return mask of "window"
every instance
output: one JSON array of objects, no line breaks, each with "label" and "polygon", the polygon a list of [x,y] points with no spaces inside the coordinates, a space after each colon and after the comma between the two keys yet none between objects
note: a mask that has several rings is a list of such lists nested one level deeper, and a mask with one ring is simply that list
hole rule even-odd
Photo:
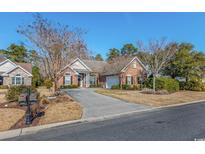
[{"label": "window", "polygon": [[66,73],[64,77],[64,85],[71,85],[71,75],[68,73]]},{"label": "window", "polygon": [[90,85],[96,85],[97,84],[96,81],[96,76],[90,76]]},{"label": "window", "polygon": [[132,68],[136,68],[137,66],[136,61],[134,61],[132,65]]},{"label": "window", "polygon": [[12,77],[12,84],[15,85],[20,85],[24,84],[24,78],[19,74],[18,74],[14,77]]},{"label": "window", "polygon": [[127,76],[126,79],[127,77],[127,82],[125,82],[129,85],[133,84],[132,83],[132,76]]}]

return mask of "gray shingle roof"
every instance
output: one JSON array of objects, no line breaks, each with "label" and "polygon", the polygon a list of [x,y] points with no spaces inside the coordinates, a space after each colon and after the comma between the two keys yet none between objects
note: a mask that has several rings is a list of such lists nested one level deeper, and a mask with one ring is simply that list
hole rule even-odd
[{"label": "gray shingle roof", "polygon": [[120,73],[120,71],[134,58],[132,57],[126,57],[128,58],[122,57],[120,57],[116,59],[115,62],[110,63],[110,64],[108,63],[104,69],[102,73],[102,75],[111,75]]},{"label": "gray shingle roof", "polygon": [[18,63],[16,62],[17,65],[19,65],[27,71],[32,74],[32,64],[30,63]]},{"label": "gray shingle roof", "polygon": [[120,57],[116,59],[115,60],[115,61],[111,63],[108,63],[104,61],[87,60],[82,60],[85,64],[87,66],[94,72],[100,73],[102,75],[110,75],[119,74],[122,69],[135,57]]},{"label": "gray shingle roof", "polygon": [[86,66],[90,68],[93,72],[96,72],[101,73],[104,69],[104,68],[107,64],[107,62],[103,61],[88,60],[82,60],[85,64]]}]

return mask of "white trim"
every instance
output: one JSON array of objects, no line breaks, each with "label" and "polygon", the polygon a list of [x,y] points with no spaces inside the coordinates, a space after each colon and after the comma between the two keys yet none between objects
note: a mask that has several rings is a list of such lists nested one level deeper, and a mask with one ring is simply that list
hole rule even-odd
[{"label": "white trim", "polygon": [[67,65],[59,72],[61,72],[68,68],[69,67],[76,75],[80,74],[77,72],[72,68],[68,65]]},{"label": "white trim", "polygon": [[8,76],[9,73],[18,68],[22,69],[23,71],[27,73],[31,78],[32,76],[32,74],[30,73],[22,67],[20,65],[16,65],[16,67],[12,69],[11,69],[8,71],[2,74],[2,76]]},{"label": "white trim", "polygon": [[17,66],[15,63],[8,59],[6,59],[6,60],[0,63],[0,66],[5,63],[8,62],[10,62],[12,65]]},{"label": "white trim", "polygon": [[[17,76],[18,74],[10,78],[12,79],[11,85],[23,85],[25,84],[24,77],[23,77],[19,74],[19,76]],[[20,77],[20,84],[17,84],[16,82],[18,77],[19,79]],[[13,84],[13,79],[14,77],[14,82],[16,83]],[[23,81],[24,81],[24,82],[23,83]]]},{"label": "white trim", "polygon": [[77,58],[69,64],[68,65],[70,66],[77,61],[81,61],[79,62],[84,66],[90,71],[92,72],[92,70],[79,58]]},{"label": "white trim", "polygon": [[147,70],[143,63],[139,60],[137,56],[135,56],[122,70],[119,72],[124,72],[129,65],[136,59],[145,70],[146,72]]}]

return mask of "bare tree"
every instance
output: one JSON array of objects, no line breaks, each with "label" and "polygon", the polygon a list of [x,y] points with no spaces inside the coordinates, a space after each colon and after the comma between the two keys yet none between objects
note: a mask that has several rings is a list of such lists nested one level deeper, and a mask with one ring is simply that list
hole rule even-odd
[{"label": "bare tree", "polygon": [[71,59],[71,58],[75,58],[75,56],[86,57],[88,56],[86,45],[83,40],[82,37],[83,31],[79,29],[76,29],[72,30],[67,27],[69,26],[64,26],[58,23],[59,24],[54,24],[50,22],[39,14],[35,14],[37,15],[34,15],[34,20],[31,24],[25,25],[19,27],[18,32],[26,37],[32,43],[37,47],[38,54],[40,58],[41,64],[42,62],[42,67],[45,73],[54,83],[54,89],[56,92],[57,88],[57,83],[59,79],[62,75],[61,70],[68,64]]},{"label": "bare tree", "polygon": [[164,38],[157,40],[150,40],[148,44],[146,45],[145,46],[142,42],[138,42],[138,47],[140,50],[140,52],[144,52],[144,54],[141,54],[141,58],[146,65],[148,66],[148,70],[150,71],[153,76],[153,90],[155,93],[156,89],[156,78],[159,74],[159,73],[168,63],[175,53],[177,48],[177,44],[174,42],[169,42]]}]

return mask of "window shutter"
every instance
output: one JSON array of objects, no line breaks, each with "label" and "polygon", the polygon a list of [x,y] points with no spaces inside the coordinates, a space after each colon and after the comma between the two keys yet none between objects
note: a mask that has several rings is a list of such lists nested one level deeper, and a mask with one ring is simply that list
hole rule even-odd
[{"label": "window shutter", "polygon": [[22,77],[22,85],[24,85],[24,77]]},{"label": "window shutter", "polygon": [[65,76],[63,76],[63,85],[65,85]]},{"label": "window shutter", "polygon": [[131,76],[131,84],[133,84],[133,76]]},{"label": "window shutter", "polygon": [[71,74],[70,78],[71,82],[70,80],[72,86],[73,82],[73,76]]},{"label": "window shutter", "polygon": [[127,77],[128,78],[126,75],[126,84],[129,84],[127,83],[128,81]]}]

